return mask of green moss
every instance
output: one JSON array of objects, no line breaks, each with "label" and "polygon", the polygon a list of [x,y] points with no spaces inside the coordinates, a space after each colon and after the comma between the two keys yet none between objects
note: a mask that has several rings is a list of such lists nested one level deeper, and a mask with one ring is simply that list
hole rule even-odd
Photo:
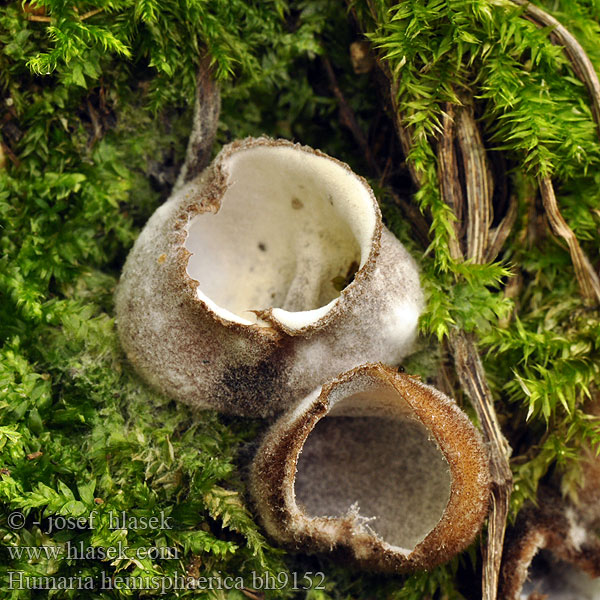
[{"label": "green moss", "polygon": [[[243,480],[244,448],[255,439],[261,424],[205,412],[197,414],[154,393],[131,372],[115,336],[112,295],[125,255],[147,218],[169,193],[185,151],[197,65],[204,51],[210,55],[224,95],[218,143],[262,133],[296,139],[338,156],[372,179],[382,198],[387,222],[420,260],[429,301],[422,323],[424,349],[410,363],[425,378],[434,376],[444,355],[440,344],[454,327],[477,333],[502,422],[515,450],[513,514],[536,495],[538,482],[552,472],[560,473],[565,493],[576,493],[580,447],[600,443],[600,427],[584,410],[600,365],[598,313],[582,306],[567,249],[546,231],[537,239],[528,238],[527,200],[535,175],[549,173],[555,178],[561,209],[588,253],[595,258],[599,244],[598,140],[586,93],[560,49],[508,4],[481,0],[373,1],[354,0],[349,14],[335,0],[271,1],[101,1],[78,4],[46,0],[24,4],[13,2],[0,8],[0,89],[4,167],[0,169],[0,475],[1,594],[8,599],[44,597],[42,592],[9,589],[8,571],[54,576],[147,575],[243,576],[250,586],[251,574],[326,572],[325,590],[266,592],[267,598],[392,598],[403,599],[477,597],[467,582],[475,580],[476,559],[462,558],[433,572],[404,577],[377,577],[357,574],[327,561],[286,554],[267,543],[247,507]],[[439,193],[436,158],[431,142],[439,127],[443,103],[456,100],[457,91],[473,93],[487,143],[503,153],[510,167],[508,180],[520,200],[519,219],[499,261],[488,265],[456,264],[448,251],[453,219]],[[319,56],[328,55],[346,99],[381,156],[386,144],[383,101],[375,92],[373,74],[353,74],[347,46],[359,37],[353,14],[397,77],[399,109],[413,127],[414,145],[409,159],[423,176],[424,186],[414,195],[403,172],[398,173],[393,184],[428,217],[431,230],[428,252],[418,246],[383,184],[338,116],[338,107]],[[177,560],[75,560],[64,557],[12,558],[7,549],[25,546],[114,546],[118,541],[135,548],[174,547]],[[575,32],[599,67],[598,14],[593,2],[560,2],[558,17]],[[172,519],[173,529],[110,530],[110,515],[122,512],[140,518],[162,514]],[[53,516],[87,516],[97,510],[94,527],[45,534]],[[159,594],[120,590],[101,592],[59,591],[48,598],[128,598]],[[239,590],[181,591],[168,597],[244,598]],[[517,273],[524,281],[516,298],[506,299],[503,287]],[[28,517],[23,529],[10,529],[7,516],[20,510]]]}]

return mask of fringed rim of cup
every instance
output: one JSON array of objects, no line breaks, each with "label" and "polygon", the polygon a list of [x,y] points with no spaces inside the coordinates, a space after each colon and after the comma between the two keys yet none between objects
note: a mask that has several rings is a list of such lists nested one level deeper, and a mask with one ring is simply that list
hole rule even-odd
[{"label": "fringed rim of cup", "polygon": [[178,252],[177,273],[195,302],[199,303],[217,320],[228,327],[274,328],[290,335],[305,334],[325,326],[341,312],[348,296],[370,276],[379,253],[382,224],[379,206],[367,181],[353,172],[348,165],[317,150],[284,140],[263,137],[243,139],[225,146],[207,170],[178,191],[187,197],[176,219]]},{"label": "fringed rim of cup", "polygon": [[415,378],[380,364],[366,364],[351,370],[311,394],[292,411],[275,423],[262,442],[251,469],[250,487],[257,510],[268,533],[281,542],[300,550],[341,553],[363,568],[390,572],[432,567],[447,560],[467,546],[479,531],[487,511],[489,498],[489,469],[487,452],[479,434],[466,416],[451,399]]}]

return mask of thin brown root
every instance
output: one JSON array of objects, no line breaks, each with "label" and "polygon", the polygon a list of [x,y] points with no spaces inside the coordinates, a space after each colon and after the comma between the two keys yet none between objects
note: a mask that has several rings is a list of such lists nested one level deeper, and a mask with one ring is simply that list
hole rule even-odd
[{"label": "thin brown root", "polygon": [[498,255],[510,233],[516,221],[518,210],[518,202],[516,196],[511,195],[507,212],[497,227],[490,230],[490,234],[485,258],[485,262],[492,262]]},{"label": "thin brown root", "polygon": [[482,549],[483,558],[482,595],[483,600],[496,600],[510,498],[513,484],[512,475],[508,460],[511,452],[510,447],[503,435],[495,412],[492,396],[485,377],[485,373],[476,347],[472,338],[463,332],[456,332],[450,336],[450,345],[455,362],[458,377],[462,387],[466,391],[477,414],[490,452],[490,471],[492,484],[491,497],[491,506],[488,524],[488,533],[486,542]]},{"label": "thin brown root", "polygon": [[467,106],[460,111],[457,123],[457,138],[463,158],[467,197],[468,212],[467,217],[467,257],[478,263],[484,262],[488,247],[489,230],[492,220],[492,203],[493,183],[482,138],[475,121],[472,107]]},{"label": "thin brown root", "polygon": [[452,210],[456,218],[453,224],[454,234],[449,241],[449,250],[453,260],[463,261],[463,252],[461,246],[464,205],[464,198],[458,174],[457,158],[454,147],[455,133],[455,113],[453,104],[447,103],[442,123],[442,133],[439,140],[438,151],[438,175],[442,196],[445,202]]},{"label": "thin brown root", "polygon": [[585,301],[590,304],[597,304],[600,300],[600,280],[589,260],[581,248],[573,231],[568,225],[559,210],[552,182],[549,177],[539,177],[539,184],[544,207],[550,223],[554,232],[565,240],[568,246],[581,294]]},{"label": "thin brown root", "polygon": [[186,157],[174,189],[192,180],[203,171],[210,161],[212,148],[216,134],[220,111],[220,90],[214,78],[210,58],[207,54],[201,61],[196,80],[196,96],[194,110],[194,119],[186,153]]}]

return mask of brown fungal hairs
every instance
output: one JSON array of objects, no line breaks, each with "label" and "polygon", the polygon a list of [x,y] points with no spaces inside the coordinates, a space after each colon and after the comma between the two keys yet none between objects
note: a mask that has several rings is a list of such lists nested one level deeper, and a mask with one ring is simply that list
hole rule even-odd
[{"label": "brown fungal hairs", "polygon": [[370,364],[355,368],[315,391],[275,423],[262,442],[251,467],[250,488],[257,511],[267,532],[278,541],[291,547],[316,552],[334,552],[366,569],[391,572],[431,567],[447,560],[467,546],[479,531],[488,508],[489,482],[487,455],[479,434],[454,401],[415,378],[379,364]]}]

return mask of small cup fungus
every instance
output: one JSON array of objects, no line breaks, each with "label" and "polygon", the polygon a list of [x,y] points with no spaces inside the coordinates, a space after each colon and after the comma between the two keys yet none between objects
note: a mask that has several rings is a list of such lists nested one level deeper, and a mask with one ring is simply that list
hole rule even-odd
[{"label": "small cup fungus", "polygon": [[336,552],[361,567],[386,572],[428,568],[447,560],[468,545],[479,531],[488,508],[489,480],[487,453],[479,435],[466,416],[451,399],[415,378],[381,365],[371,364],[355,368],[313,392],[275,423],[263,440],[251,467],[250,488],[257,510],[268,533],[277,540],[292,547],[315,552]]},{"label": "small cup fungus", "polygon": [[414,337],[423,302],[416,264],[398,240],[383,226],[378,205],[368,184],[345,164],[318,151],[285,141],[260,138],[235,142],[225,147],[203,174],[179,188],[150,218],[128,257],[116,295],[117,322],[121,341],[133,365],[144,378],[168,395],[199,408],[214,408],[223,412],[249,416],[265,416],[279,412],[328,379],[367,360],[397,364],[408,351]]},{"label": "small cup fungus", "polygon": [[[514,525],[508,532],[500,583],[500,592],[504,600],[518,600],[524,597],[543,597],[549,600],[597,600],[600,596],[600,463],[595,451],[587,447],[580,458],[581,477],[576,496],[567,497],[561,492],[559,483],[554,479],[540,485],[537,503],[529,505],[522,509]],[[600,418],[600,396],[595,392],[585,407],[585,412]]]}]

